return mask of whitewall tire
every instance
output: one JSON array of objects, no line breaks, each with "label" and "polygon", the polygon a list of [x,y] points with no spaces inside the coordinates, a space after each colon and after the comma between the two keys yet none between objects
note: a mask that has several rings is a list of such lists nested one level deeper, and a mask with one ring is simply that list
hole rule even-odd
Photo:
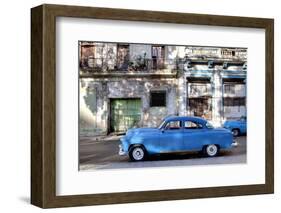
[{"label": "whitewall tire", "polygon": [[132,161],[141,161],[145,159],[146,155],[146,153],[143,147],[139,146],[134,146],[136,147],[132,147],[129,152],[129,156]]},{"label": "whitewall tire", "polygon": [[218,145],[217,147],[215,144],[211,144],[206,146],[204,152],[205,150],[205,154],[209,157],[213,157],[217,155],[219,151]]}]

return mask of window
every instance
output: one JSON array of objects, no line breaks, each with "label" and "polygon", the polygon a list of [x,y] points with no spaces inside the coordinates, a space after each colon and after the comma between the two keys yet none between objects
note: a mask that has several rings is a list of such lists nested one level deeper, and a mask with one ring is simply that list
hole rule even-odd
[{"label": "window", "polygon": [[212,117],[212,99],[210,98],[203,98],[199,97],[197,98],[190,98],[187,100],[189,112],[190,110],[191,114],[191,115],[200,117],[204,117],[206,119],[211,119]]},{"label": "window", "polygon": [[238,98],[234,98],[233,101],[234,101],[233,105],[236,106],[240,106],[240,99]]},{"label": "window", "polygon": [[241,97],[233,98],[227,97],[229,98],[225,98],[223,99],[224,105],[225,107],[236,106],[245,106],[245,97]]},{"label": "window", "polygon": [[167,123],[165,127],[165,130],[179,130],[180,128],[180,121],[171,121]]},{"label": "window", "polygon": [[165,47],[163,46],[152,46],[152,69],[164,69],[164,61],[165,55],[164,57],[165,51]]},{"label": "window", "polygon": [[190,121],[185,121],[184,124],[184,129],[201,129],[202,127],[202,125],[201,124]]},{"label": "window", "polygon": [[207,85],[205,84],[194,84],[190,85],[190,95],[197,95],[204,94],[208,92],[209,92],[208,89]]},{"label": "window", "polygon": [[118,43],[117,50],[117,65],[118,69],[122,70],[126,70],[128,69],[129,61],[129,45],[119,44]]},{"label": "window", "polygon": [[165,107],[166,105],[166,91],[151,91],[150,94],[150,106],[153,107]]},{"label": "window", "polygon": [[224,85],[224,93],[228,95],[233,94],[235,94],[235,85],[231,84],[228,84]]},{"label": "window", "polygon": [[164,46],[152,46],[152,57],[159,58],[164,58],[164,51],[165,53],[164,49]]}]

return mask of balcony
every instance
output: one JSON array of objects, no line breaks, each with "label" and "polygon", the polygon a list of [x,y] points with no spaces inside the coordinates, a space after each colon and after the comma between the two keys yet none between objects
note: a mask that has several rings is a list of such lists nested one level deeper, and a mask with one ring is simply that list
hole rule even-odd
[{"label": "balcony", "polygon": [[[138,77],[151,76],[159,76],[175,77],[176,74],[181,71],[184,72],[190,72],[196,74],[201,73],[207,71],[207,74],[209,74],[210,62],[209,60],[185,58],[168,59],[160,58],[144,58],[140,57],[133,60],[118,60],[118,58],[95,58],[90,56],[81,60],[79,65],[80,69],[80,77],[87,77],[126,76]],[[224,71],[225,75],[234,74],[238,74],[242,71],[247,71],[241,66],[245,63],[242,61],[227,61],[222,59],[218,59],[213,61],[212,66],[220,66]],[[201,68],[198,71],[198,65]]]},{"label": "balcony", "polygon": [[247,61],[247,49],[243,48],[222,48],[194,47],[187,47],[188,51],[187,55],[189,59],[196,60],[215,60],[234,61],[239,61],[243,62]]},{"label": "balcony", "polygon": [[85,60],[80,62],[80,76],[92,76],[119,75],[150,75],[154,74],[171,75],[175,75],[177,71],[180,67],[176,60],[173,59],[169,60],[161,58],[155,58],[149,59],[139,58],[135,60],[123,60],[123,61],[112,58],[99,58],[89,57]]}]

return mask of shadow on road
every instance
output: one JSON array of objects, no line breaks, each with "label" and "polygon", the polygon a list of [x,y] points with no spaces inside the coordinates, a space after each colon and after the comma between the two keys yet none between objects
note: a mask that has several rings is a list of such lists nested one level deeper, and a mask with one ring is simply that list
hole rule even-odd
[{"label": "shadow on road", "polygon": [[119,140],[109,140],[105,141],[91,140],[89,139],[85,140],[79,144],[79,157],[80,169],[82,170],[105,169],[132,168],[172,166],[199,165],[217,164],[246,163],[246,155],[247,149],[246,142],[247,138],[244,136],[236,138],[239,144],[238,147],[234,147],[231,151],[221,151],[219,155],[215,157],[207,157],[198,152],[176,153],[165,154],[149,156],[146,161],[140,162],[131,162],[128,156],[118,156],[118,148]]}]

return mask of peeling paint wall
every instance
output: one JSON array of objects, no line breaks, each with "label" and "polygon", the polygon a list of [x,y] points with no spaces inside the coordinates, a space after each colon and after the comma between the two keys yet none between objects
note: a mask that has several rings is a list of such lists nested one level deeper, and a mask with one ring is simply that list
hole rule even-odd
[{"label": "peeling paint wall", "polygon": [[[155,127],[160,123],[162,119],[168,115],[174,115],[178,113],[177,101],[176,99],[177,95],[177,88],[176,79],[165,79],[161,80],[157,79],[123,79],[117,78],[108,80],[100,79],[84,78],[80,80],[80,134],[89,136],[94,135],[107,134],[110,128],[109,123],[110,117],[110,100],[115,99],[140,98],[142,103],[141,112],[141,119],[138,126]],[[166,91],[167,97],[166,101],[167,105],[166,107],[150,107],[150,92],[155,90],[159,90]]]},{"label": "peeling paint wall", "polygon": [[[81,42],[80,57],[80,76],[80,99],[80,135],[99,135],[108,134],[112,128],[111,103],[115,102],[119,106],[122,101],[125,105],[129,105],[133,103],[133,98],[137,103],[137,109],[141,106],[140,113],[140,122],[132,122],[140,127],[154,127],[158,125],[165,116],[170,115],[198,115],[203,113],[203,117],[210,120],[216,126],[220,126],[225,119],[234,118],[246,115],[246,91],[247,49],[186,46],[139,44],[115,43]],[[188,81],[189,78],[198,79],[205,79],[203,83],[207,85],[207,91],[192,91],[191,87],[193,83]],[[151,106],[151,92],[155,92],[162,91],[162,98],[165,97],[165,104]],[[239,79],[233,82],[236,86],[232,95],[224,91],[224,79]],[[235,102],[242,100],[240,105],[234,104],[224,105],[225,97],[230,98],[239,98]],[[199,109],[196,105],[201,105],[204,107]],[[122,109],[124,113],[126,109]]]},{"label": "peeling paint wall", "polygon": [[81,79],[80,82],[80,93],[79,102],[80,124],[80,133],[81,135],[104,134],[106,133],[106,127],[104,122],[102,118],[106,110],[104,101],[101,94],[102,94],[102,84],[89,79]]}]

